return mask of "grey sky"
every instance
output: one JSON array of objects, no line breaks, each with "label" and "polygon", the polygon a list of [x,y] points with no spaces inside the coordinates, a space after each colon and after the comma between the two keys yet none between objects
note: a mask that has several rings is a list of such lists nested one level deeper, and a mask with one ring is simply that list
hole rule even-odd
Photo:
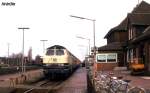
[{"label": "grey sky", "polygon": [[[137,4],[139,0],[6,0],[9,2],[14,2],[17,4],[14,6],[0,6],[0,13],[1,11],[0,20],[0,32],[1,30],[0,39],[0,56],[7,56],[8,51],[7,50],[7,43],[10,43],[10,54],[14,53],[18,53],[22,51],[22,30],[19,30],[16,28],[21,27],[29,27],[30,29],[25,31],[25,53],[26,55],[28,51],[31,46],[33,50],[33,56],[37,55],[38,54],[42,55],[43,49],[42,42],[39,40],[44,39],[48,40],[45,44],[45,48],[55,44],[59,44],[64,46],[70,50],[73,54],[82,59],[87,52],[88,41],[77,38],[76,37],[76,36],[80,36],[91,39],[91,46],[93,46],[93,25],[91,21],[78,19],[69,17],[69,15],[74,15],[88,18],[95,19],[96,21],[96,46],[101,46],[107,43],[103,38],[108,31],[115,26],[117,26],[126,16]],[[150,0],[144,0],[149,3],[150,3]],[[1,0],[0,3],[4,1]]]}]

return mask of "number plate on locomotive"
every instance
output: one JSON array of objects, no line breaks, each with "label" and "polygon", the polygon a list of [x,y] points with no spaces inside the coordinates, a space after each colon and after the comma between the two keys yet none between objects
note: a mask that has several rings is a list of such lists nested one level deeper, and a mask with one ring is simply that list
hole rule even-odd
[{"label": "number plate on locomotive", "polygon": [[57,62],[57,59],[55,58],[53,58],[53,62]]}]

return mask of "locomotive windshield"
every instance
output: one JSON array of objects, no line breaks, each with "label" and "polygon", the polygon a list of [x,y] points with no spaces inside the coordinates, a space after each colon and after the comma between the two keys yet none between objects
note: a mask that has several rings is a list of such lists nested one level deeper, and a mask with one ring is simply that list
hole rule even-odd
[{"label": "locomotive windshield", "polygon": [[64,50],[60,49],[56,50],[56,55],[64,55]]},{"label": "locomotive windshield", "polygon": [[58,56],[63,55],[64,55],[64,50],[62,49],[51,49],[47,50],[46,56],[47,55],[60,55]]},{"label": "locomotive windshield", "polygon": [[54,55],[54,50],[53,49],[49,49],[48,51],[47,49],[46,55]]}]

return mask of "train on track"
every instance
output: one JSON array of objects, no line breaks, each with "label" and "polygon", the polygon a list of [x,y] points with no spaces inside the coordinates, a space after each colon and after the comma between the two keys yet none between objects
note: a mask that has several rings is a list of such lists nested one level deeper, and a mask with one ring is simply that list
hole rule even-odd
[{"label": "train on track", "polygon": [[81,61],[70,52],[64,47],[59,45],[55,45],[53,46],[52,46],[48,48],[47,47],[46,53],[43,57],[43,65],[44,63],[43,67],[45,76],[49,77],[50,79],[61,78],[61,76],[65,77],[68,76],[80,66]]}]

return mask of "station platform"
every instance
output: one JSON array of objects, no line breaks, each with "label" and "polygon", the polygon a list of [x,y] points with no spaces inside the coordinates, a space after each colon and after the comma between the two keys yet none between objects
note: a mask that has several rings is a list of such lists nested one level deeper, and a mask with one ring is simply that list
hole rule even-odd
[{"label": "station platform", "polygon": [[[137,76],[136,74],[136,76],[129,74],[131,73],[126,73],[126,71],[124,71],[115,75],[118,76],[122,76],[123,78],[123,80],[131,80],[131,82],[129,83],[131,87],[134,86],[142,87],[143,88],[147,90],[150,90],[150,76]],[[117,72],[116,71],[116,73],[117,73]]]},{"label": "station platform", "polygon": [[33,82],[38,79],[44,77],[43,70],[42,69],[38,69],[36,70],[32,70],[22,73],[18,72],[20,73],[10,74],[4,75],[0,75],[0,87],[15,87],[15,85],[19,84],[23,84],[25,82]]},{"label": "station platform", "polygon": [[75,71],[65,82],[64,84],[63,82],[63,86],[57,91],[53,93],[87,93],[87,71],[85,67],[81,67]]}]

